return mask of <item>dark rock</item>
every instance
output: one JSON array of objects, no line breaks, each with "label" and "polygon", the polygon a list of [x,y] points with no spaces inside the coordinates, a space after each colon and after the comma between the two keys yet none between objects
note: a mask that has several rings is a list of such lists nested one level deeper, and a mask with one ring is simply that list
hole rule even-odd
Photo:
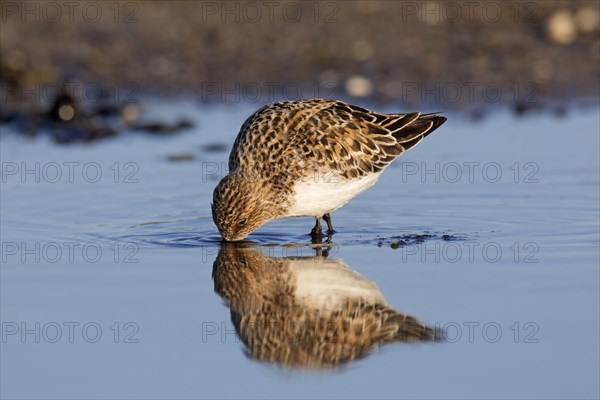
[{"label": "dark rock", "polygon": [[177,154],[173,154],[168,156],[168,161],[174,162],[191,161],[195,160],[195,156],[193,154],[189,153],[181,153]]},{"label": "dark rock", "polygon": [[175,123],[154,122],[138,125],[134,125],[131,129],[135,131],[143,131],[151,134],[162,135],[168,135],[178,133],[183,130],[192,128],[194,126],[193,123],[187,120],[182,120]]},{"label": "dark rock", "polygon": [[230,145],[226,144],[219,143],[215,143],[213,144],[209,144],[202,146],[202,150],[208,153],[219,153],[227,151]]}]

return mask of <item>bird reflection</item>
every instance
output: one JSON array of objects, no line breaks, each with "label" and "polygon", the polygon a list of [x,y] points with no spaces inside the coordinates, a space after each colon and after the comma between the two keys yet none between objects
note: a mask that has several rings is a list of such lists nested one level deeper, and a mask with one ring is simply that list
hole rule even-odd
[{"label": "bird reflection", "polygon": [[377,285],[351,269],[341,261],[320,256],[279,258],[266,255],[261,249],[250,245],[223,244],[213,266],[214,290],[228,303],[233,324],[250,357],[262,361],[287,366],[314,369],[334,368],[365,355],[372,349],[383,343],[432,341],[439,338],[437,331],[425,325],[414,317],[399,312],[388,305]]}]

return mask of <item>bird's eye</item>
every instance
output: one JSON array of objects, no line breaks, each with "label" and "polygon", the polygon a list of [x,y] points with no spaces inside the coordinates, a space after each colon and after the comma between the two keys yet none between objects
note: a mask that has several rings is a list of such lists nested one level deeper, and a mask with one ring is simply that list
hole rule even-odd
[{"label": "bird's eye", "polygon": [[238,223],[238,226],[244,226],[246,223],[246,219],[242,219],[244,220],[240,220]]}]

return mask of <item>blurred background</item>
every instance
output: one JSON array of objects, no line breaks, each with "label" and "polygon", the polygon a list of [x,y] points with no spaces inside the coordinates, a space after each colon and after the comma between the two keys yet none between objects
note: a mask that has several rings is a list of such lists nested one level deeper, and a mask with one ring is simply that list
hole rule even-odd
[{"label": "blurred background", "polygon": [[260,105],[277,100],[321,97],[342,99],[369,104],[393,104],[396,109],[432,108],[459,109],[477,118],[494,107],[510,107],[519,113],[542,107],[561,113],[568,107],[597,99],[600,88],[600,19],[598,2],[593,0],[569,1],[485,1],[475,2],[413,1],[233,2],[205,1],[137,2],[82,2],[76,3],[2,1],[0,48],[0,79],[2,86],[2,122],[9,122],[23,109],[50,110],[62,90],[83,106],[102,101],[121,106],[144,95],[190,97],[205,103],[256,103]]}]

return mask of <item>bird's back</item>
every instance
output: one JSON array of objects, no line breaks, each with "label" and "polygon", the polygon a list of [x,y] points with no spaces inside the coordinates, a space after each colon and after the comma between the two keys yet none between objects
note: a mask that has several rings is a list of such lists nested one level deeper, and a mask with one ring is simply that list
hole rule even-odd
[{"label": "bird's back", "polygon": [[315,99],[273,103],[262,108],[249,117],[242,126],[230,154],[229,167],[231,171],[239,168],[260,173],[264,177],[286,174],[296,178],[310,170],[317,171],[332,171],[342,178],[353,179],[380,172],[403,152],[413,147],[447,119],[439,115],[414,113],[402,114],[380,114],[336,100]]}]

